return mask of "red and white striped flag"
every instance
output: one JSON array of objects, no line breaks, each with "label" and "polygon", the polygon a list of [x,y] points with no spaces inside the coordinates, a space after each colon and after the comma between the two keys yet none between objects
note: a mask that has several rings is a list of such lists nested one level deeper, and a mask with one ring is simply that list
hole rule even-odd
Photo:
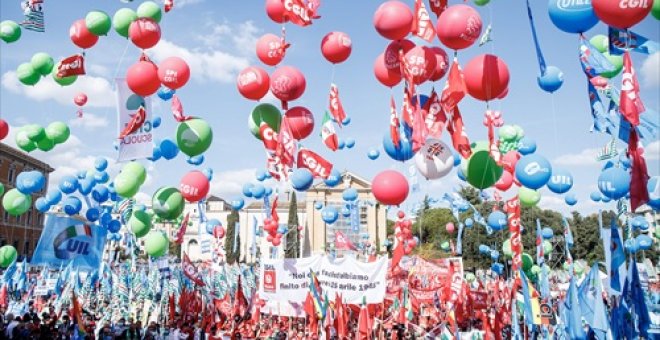
[{"label": "red and white striped flag", "polygon": [[343,106],[339,97],[338,88],[335,84],[331,84],[330,92],[329,97],[329,111],[339,127],[342,127],[343,122],[346,118],[346,114],[344,110]]},{"label": "red and white striped flag", "polygon": [[414,19],[413,22],[412,33],[428,42],[432,42],[436,34],[434,26],[430,18],[429,12],[427,10],[422,0],[416,0],[415,5]]}]

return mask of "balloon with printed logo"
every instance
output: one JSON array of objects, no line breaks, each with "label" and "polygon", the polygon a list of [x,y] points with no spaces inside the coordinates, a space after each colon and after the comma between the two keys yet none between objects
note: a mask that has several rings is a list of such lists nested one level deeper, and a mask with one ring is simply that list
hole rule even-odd
[{"label": "balloon with printed logo", "polygon": [[655,209],[660,209],[660,176],[652,176],[647,183],[647,189],[649,196],[649,200],[646,204]]},{"label": "balloon with printed logo", "polygon": [[78,214],[81,211],[82,207],[82,203],[79,198],[78,198],[74,196],[70,196],[68,197],[62,201],[62,208],[65,213],[70,216]]},{"label": "balloon with printed logo", "polygon": [[99,219],[100,215],[100,213],[98,209],[96,208],[90,208],[85,212],[85,216],[88,221],[91,222],[95,222]]},{"label": "balloon with printed logo", "polygon": [[443,12],[438,19],[436,31],[439,39],[444,45],[451,49],[456,50],[464,49],[472,45],[480,36],[482,29],[482,21],[478,12],[470,6],[462,4],[458,4],[447,7]]},{"label": "balloon with printed logo", "polygon": [[397,161],[403,162],[413,158],[415,154],[412,149],[412,141],[409,139],[402,133],[398,147],[393,144],[389,131],[383,136],[383,148],[388,156]]},{"label": "balloon with printed logo", "polygon": [[401,82],[402,78],[399,68],[392,69],[388,68],[385,60],[385,56],[382,52],[376,59],[374,63],[374,74],[377,80],[382,84],[388,87],[392,87],[396,85]]},{"label": "balloon with printed logo", "polygon": [[342,177],[341,173],[337,169],[333,167],[331,171],[329,176],[325,179],[324,180],[324,184],[329,187],[331,187],[331,188],[336,186],[342,181]]},{"label": "balloon with printed logo", "polygon": [[43,213],[45,213],[49,211],[51,207],[51,206],[48,202],[48,200],[44,197],[39,197],[34,203],[35,209],[40,212]]},{"label": "balloon with printed logo", "polygon": [[594,11],[594,7],[592,7],[592,2],[587,1],[548,0],[548,12],[551,20],[556,27],[565,32],[570,33],[582,33],[587,31],[597,24],[599,20]]},{"label": "balloon with printed logo", "polygon": [[144,211],[140,210],[134,210],[127,224],[130,229],[135,235],[138,239],[139,238],[143,237],[148,234],[151,229],[152,225],[152,221],[150,216]]},{"label": "balloon with printed logo", "polygon": [[173,220],[180,216],[184,209],[185,205],[184,198],[180,191],[173,187],[162,187],[155,192],[152,198],[152,208],[154,212],[159,218],[167,220]]},{"label": "balloon with printed logo", "polygon": [[51,75],[54,81],[61,86],[67,86],[71,85],[77,80],[78,76],[76,75],[69,76],[65,77],[60,77],[57,75],[59,67],[61,64],[59,61],[52,70]]},{"label": "balloon with printed logo", "polygon": [[210,189],[210,184],[208,178],[200,171],[195,170],[189,172],[181,179],[179,189],[182,195],[186,201],[191,202],[197,202],[205,198],[208,193]]},{"label": "balloon with printed logo", "polygon": [[284,119],[287,123],[291,130],[291,133],[294,139],[299,140],[305,139],[307,137],[311,134],[314,128],[314,118],[312,112],[308,109],[304,107],[299,106],[288,109],[284,115]]},{"label": "balloon with printed logo", "polygon": [[400,1],[390,0],[380,5],[376,11],[373,18],[373,23],[376,30],[383,37],[390,40],[399,40],[405,38],[411,31],[413,23],[413,14],[408,5]]},{"label": "balloon with printed logo", "polygon": [[101,184],[96,184],[98,185],[95,185],[91,193],[92,199],[98,203],[102,203],[108,200],[110,195],[109,191],[106,186],[105,186]]},{"label": "balloon with printed logo", "polygon": [[321,46],[321,51],[326,60],[334,64],[340,63],[348,59],[352,50],[352,43],[350,37],[346,33],[340,32],[330,32],[322,39]]},{"label": "balloon with printed logo", "polygon": [[256,54],[260,61],[269,66],[275,66],[279,64],[283,59],[285,55],[285,46],[283,46],[283,40],[282,38],[270,33],[268,33],[258,38],[256,46]]},{"label": "balloon with printed logo", "polygon": [[245,202],[243,198],[239,198],[232,200],[230,203],[231,207],[235,210],[239,210],[243,208],[245,204]]},{"label": "balloon with printed logo", "polygon": [[138,16],[132,9],[128,8],[121,8],[114,14],[112,22],[113,27],[116,32],[123,37],[128,38],[130,24],[134,21],[137,20]]},{"label": "balloon with printed logo", "polygon": [[194,118],[180,123],[179,124],[176,135],[176,142],[179,149],[185,154],[191,157],[199,155],[207,151],[211,144],[213,137],[213,133],[211,128],[207,122],[199,118]]},{"label": "balloon with printed logo", "polygon": [[40,75],[38,71],[34,69],[31,63],[22,63],[17,67],[16,71],[16,75],[19,81],[23,84],[28,86],[32,86],[38,83],[40,79]]},{"label": "balloon with printed logo", "polygon": [[77,190],[78,188],[78,179],[73,176],[67,175],[63,177],[62,178],[58,186],[59,189],[62,193],[67,194],[71,194]]},{"label": "balloon with printed logo", "polygon": [[32,199],[31,195],[27,195],[22,193],[16,188],[10,190],[5,193],[2,199],[2,205],[5,211],[9,214],[13,216],[17,216],[27,212],[32,204]]},{"label": "balloon with printed logo", "polygon": [[562,85],[564,80],[563,77],[563,73],[558,67],[550,65],[546,68],[545,73],[536,78],[539,86],[542,90],[547,92],[552,93],[558,90]]},{"label": "balloon with printed logo", "polygon": [[139,18],[149,18],[153,20],[158,23],[162,17],[162,11],[160,7],[156,2],[152,1],[146,1],[141,3],[136,12]]},{"label": "balloon with printed logo", "polygon": [[299,168],[295,170],[290,176],[290,180],[293,188],[298,191],[305,191],[309,189],[313,183],[314,176],[310,170],[306,168]]},{"label": "balloon with printed logo", "polygon": [[85,24],[87,29],[93,34],[97,36],[104,36],[108,33],[111,28],[112,24],[111,20],[108,14],[99,10],[95,10],[88,13],[85,18]]},{"label": "balloon with printed logo", "polygon": [[132,22],[129,27],[129,36],[134,45],[142,49],[147,49],[155,46],[159,41],[161,37],[161,30],[159,24],[151,18],[139,18]]},{"label": "balloon with printed logo", "polygon": [[418,170],[427,180],[432,180],[444,177],[452,170],[454,162],[453,155],[450,148],[442,141],[435,139],[427,139],[425,145],[415,154],[415,163]]},{"label": "balloon with printed logo", "polygon": [[288,19],[285,15],[285,9],[284,4],[282,0],[266,0],[265,8],[267,14],[270,19],[277,23],[284,23],[288,21]]},{"label": "balloon with printed logo", "polygon": [[154,258],[160,257],[166,254],[169,247],[169,239],[166,233],[160,230],[155,230],[148,233],[145,238],[144,243],[144,249],[147,254]]},{"label": "balloon with printed logo", "polygon": [[257,139],[261,140],[260,127],[262,122],[266,123],[274,132],[279,132],[282,117],[281,113],[279,109],[273,105],[268,103],[263,103],[256,106],[252,111],[248,119],[248,127],[250,131]]},{"label": "balloon with printed logo", "polygon": [[83,49],[87,49],[93,47],[98,41],[99,37],[88,30],[84,19],[79,19],[74,22],[70,28],[69,32],[70,38],[75,45]]},{"label": "balloon with printed logo", "polygon": [[10,20],[0,22],[0,39],[7,43],[12,43],[20,39],[21,35],[21,29],[19,25],[15,22]]},{"label": "balloon with printed logo", "polygon": [[623,0],[619,1],[605,0],[592,0],[591,3],[596,16],[606,24],[621,29],[627,29],[635,25],[644,19],[651,11],[654,1],[640,0]]},{"label": "balloon with printed logo", "polygon": [[256,66],[251,66],[242,70],[237,77],[237,88],[240,94],[244,97],[251,100],[259,100],[265,96],[268,92],[270,84],[270,78],[267,72],[261,68]]},{"label": "balloon with printed logo", "polygon": [[416,46],[407,52],[404,57],[406,58],[407,73],[412,75],[412,81],[416,84],[421,84],[427,80],[435,73],[436,63],[436,55],[431,49],[425,46]]},{"label": "balloon with printed logo", "polygon": [[620,167],[611,167],[601,172],[598,178],[598,187],[603,196],[615,200],[622,198],[629,192],[631,178],[629,173]]},{"label": "balloon with printed logo", "polygon": [[73,100],[76,105],[80,107],[84,106],[87,102],[88,98],[86,94],[82,92],[80,92],[74,96],[74,100]]},{"label": "balloon with printed logo", "polygon": [[548,183],[552,174],[552,167],[549,161],[544,157],[537,154],[532,154],[523,156],[517,163],[515,169],[515,175],[517,180],[524,186],[531,189],[539,189]]},{"label": "balloon with printed logo", "polygon": [[509,80],[509,73],[508,68],[504,61],[498,57],[490,54],[484,54],[476,57],[469,61],[464,70],[464,76],[466,88],[469,94],[473,97],[480,100],[487,101],[497,98],[504,90],[508,88]]},{"label": "balloon with printed logo", "polygon": [[53,69],[54,65],[54,61],[52,57],[46,53],[40,52],[33,55],[30,61],[30,63],[32,66],[40,75],[45,76],[51,73]]},{"label": "balloon with printed logo", "polygon": [[495,231],[499,231],[504,229],[508,224],[507,216],[502,211],[496,210],[498,211],[494,211],[488,215],[487,222],[488,226],[492,228]]},{"label": "balloon with printed logo", "polygon": [[387,205],[397,206],[404,202],[408,195],[409,191],[409,184],[405,176],[399,172],[392,170],[385,170],[376,175],[373,179],[372,184],[372,192],[375,198],[381,203]]},{"label": "balloon with printed logo", "polygon": [[334,223],[338,218],[339,217],[339,213],[336,207],[332,206],[325,206],[321,211],[321,215],[322,219],[325,223],[330,224]]},{"label": "balloon with printed logo", "polygon": [[407,39],[402,39],[390,42],[383,53],[383,59],[385,67],[389,70],[394,72],[399,75],[401,75],[401,51],[404,55],[417,46],[413,42]]},{"label": "balloon with printed logo", "polygon": [[532,139],[528,137],[523,137],[518,143],[518,152],[523,155],[527,155],[531,154],[535,152],[537,147],[536,142]]},{"label": "balloon with printed logo", "polygon": [[138,62],[130,66],[126,74],[126,81],[128,86],[132,92],[139,96],[146,97],[156,93],[161,85],[158,73],[158,69],[156,65],[149,61],[138,61]]},{"label": "balloon with printed logo", "polygon": [[9,245],[5,245],[5,246],[0,247],[0,267],[4,269],[8,267],[17,260],[17,251],[14,246]]},{"label": "balloon with printed logo", "polygon": [[541,195],[539,191],[525,187],[520,187],[519,190],[518,195],[522,206],[527,207],[532,207],[536,205],[541,199]]},{"label": "balloon with printed logo", "polygon": [[178,57],[170,57],[160,62],[157,68],[160,82],[167,87],[174,90],[181,88],[187,83],[190,77],[190,69],[186,61]]},{"label": "balloon with printed logo", "polygon": [[274,96],[284,102],[291,101],[299,98],[304,93],[306,86],[306,81],[304,76],[297,68],[290,66],[283,66],[276,69],[271,76],[270,89]]},{"label": "balloon with printed logo", "polygon": [[547,183],[548,189],[553,192],[558,194],[562,194],[568,191],[572,188],[573,184],[573,177],[567,170],[563,169],[553,169],[550,179]]},{"label": "balloon with printed logo", "polygon": [[639,250],[643,250],[643,251],[652,249],[653,243],[654,243],[652,238],[647,235],[643,234],[639,234],[635,239],[636,242],[639,248]]},{"label": "balloon with printed logo", "polygon": [[447,73],[449,66],[449,61],[447,53],[442,48],[437,46],[429,47],[429,48],[434,54],[436,59],[435,68],[430,78],[431,81],[437,81],[441,79]]}]

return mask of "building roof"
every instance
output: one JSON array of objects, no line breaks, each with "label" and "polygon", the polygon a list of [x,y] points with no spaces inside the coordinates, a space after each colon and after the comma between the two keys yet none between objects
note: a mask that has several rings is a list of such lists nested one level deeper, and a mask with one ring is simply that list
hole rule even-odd
[{"label": "building roof", "polygon": [[212,195],[207,198],[207,202],[226,202],[225,200],[219,197]]},{"label": "building roof", "polygon": [[[248,205],[245,209],[259,210],[264,208],[264,204],[260,201],[256,201]],[[289,202],[287,201],[278,201],[277,205],[277,209],[278,211],[287,210],[289,209]],[[306,207],[306,203],[304,201],[300,201],[298,202],[297,203],[297,207],[299,211],[300,212],[305,211]]]},{"label": "building roof", "polygon": [[17,149],[11,147],[3,143],[0,143],[0,153],[4,153],[12,156],[17,159],[21,160],[25,162],[25,164],[29,165],[39,170],[49,173],[55,171],[52,167],[46,163],[31,156]]},{"label": "building roof", "polygon": [[[371,182],[360,176],[352,172],[346,170],[341,173],[342,181],[340,184],[334,187],[329,187],[322,181],[313,186],[311,190],[332,190],[341,191],[345,189],[341,184],[349,178],[353,182],[366,189],[371,189]],[[355,189],[360,189],[359,187]]]}]

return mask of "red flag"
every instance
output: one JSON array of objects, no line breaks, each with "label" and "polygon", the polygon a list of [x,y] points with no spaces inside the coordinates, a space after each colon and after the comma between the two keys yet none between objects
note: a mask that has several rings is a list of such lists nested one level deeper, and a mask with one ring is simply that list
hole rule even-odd
[{"label": "red flag", "polygon": [[233,314],[234,316],[238,315],[242,317],[246,313],[248,305],[247,299],[243,291],[242,284],[241,275],[239,274],[236,293],[233,306]]},{"label": "red flag", "polygon": [[369,311],[365,303],[363,303],[360,309],[358,320],[358,333],[356,337],[359,340],[370,340],[372,337],[372,329],[373,321],[369,315]]},{"label": "red flag", "polygon": [[183,122],[191,119],[194,117],[186,116],[184,115],[184,111],[180,100],[177,95],[173,95],[172,100],[171,108],[173,116],[177,122]]},{"label": "red flag", "polygon": [[174,0],[164,0],[164,9],[167,14],[174,6]]},{"label": "red flag", "polygon": [[323,158],[319,155],[315,153],[310,150],[304,149],[298,151],[297,164],[298,168],[306,168],[310,170],[314,176],[314,177],[327,178],[330,174],[333,168],[333,164]]},{"label": "red flag", "polygon": [[145,107],[141,106],[136,113],[132,115],[132,119],[125,127],[121,132],[118,139],[122,139],[127,136],[139,130],[144,123],[146,119],[146,112]]},{"label": "red flag", "polygon": [[390,269],[392,270],[399,265],[400,261],[404,255],[404,247],[403,242],[399,241],[395,247],[393,251],[391,262],[391,266]]},{"label": "red flag", "polygon": [[82,307],[76,296],[75,292],[73,293],[72,294],[72,309],[70,313],[73,324],[77,326],[78,328],[79,333],[85,334],[84,323],[82,312]]},{"label": "red flag", "polygon": [[398,148],[400,144],[399,121],[396,110],[395,102],[393,96],[391,96],[390,109],[390,135],[393,145]]},{"label": "red flag", "polygon": [[436,34],[434,26],[430,19],[430,16],[422,0],[416,0],[415,5],[415,9],[412,29],[412,33],[428,42],[432,42]]},{"label": "red flag", "polygon": [[279,222],[279,217],[277,212],[278,198],[280,197],[276,196],[273,202],[271,209],[271,217],[275,222]]},{"label": "red flag", "polygon": [[432,138],[439,139],[441,136],[447,122],[447,118],[444,112],[440,103],[440,99],[435,90],[433,90],[430,97],[427,102],[425,106],[429,106],[426,110],[425,125],[427,132],[427,136]]},{"label": "red flag", "polygon": [[508,224],[511,237],[511,250],[513,254],[512,265],[512,270],[515,274],[518,269],[522,268],[522,248],[520,228],[520,202],[518,196],[516,196],[506,201],[505,209],[508,215]]},{"label": "red flag", "polygon": [[639,138],[635,127],[631,127],[628,145],[628,157],[632,160],[631,173],[630,193],[631,207],[631,211],[634,212],[637,208],[650,200],[647,186],[649,178],[646,162],[644,158],[638,149],[638,142]]},{"label": "red flag", "polygon": [[263,143],[266,150],[270,153],[274,153],[277,149],[278,143],[277,139],[278,135],[266,122],[261,122],[259,132]]},{"label": "red flag", "polygon": [[639,125],[639,115],[646,110],[640,98],[640,88],[635,71],[633,67],[629,52],[627,50],[624,54],[624,59],[623,61],[624,67],[622,75],[622,82],[620,98],[620,111],[627,121],[631,123],[634,127]]},{"label": "red flag", "polygon": [[201,278],[201,273],[198,269],[190,260],[187,254],[185,252],[182,263],[182,270],[186,276],[196,284],[200,286],[205,286],[205,285]]},{"label": "red flag", "polygon": [[407,88],[404,88],[404,92],[402,104],[402,111],[401,116],[403,120],[409,127],[413,127],[414,118],[414,114],[416,109],[416,106],[412,104],[412,99]]},{"label": "red flag", "polygon": [[337,332],[337,336],[341,339],[347,336],[347,325],[348,321],[347,319],[346,310],[341,297],[338,293],[336,293],[335,300],[335,327]]},{"label": "red flag", "polygon": [[335,84],[331,84],[330,92],[329,97],[329,111],[339,127],[342,127],[343,123],[346,118],[346,114],[344,110],[343,106],[339,97],[338,88]]},{"label": "red flag", "polygon": [[458,108],[459,107],[455,107],[452,114],[448,117],[449,121],[447,127],[447,129],[451,136],[452,144],[454,148],[463,158],[468,159],[472,153],[469,140],[466,132],[465,132],[461,114]]},{"label": "red flag", "polygon": [[186,213],[186,214],[180,225],[180,227],[176,235],[175,243],[178,244],[182,244],[184,239],[184,236],[186,232],[189,220],[190,214],[191,213]]},{"label": "red flag", "polygon": [[284,17],[289,19],[293,24],[304,27],[312,24],[312,19],[320,18],[316,13],[319,5],[319,1],[312,1],[305,3],[301,0],[283,0],[284,12]]},{"label": "red flag", "polygon": [[304,303],[303,308],[309,318],[309,329],[312,334],[318,334],[318,318],[316,310],[313,299],[310,292],[308,292]]},{"label": "red flag", "polygon": [[436,16],[438,18],[447,7],[447,0],[429,0],[429,6],[431,10]]},{"label": "red flag", "polygon": [[170,294],[169,297],[168,302],[169,306],[169,320],[174,320],[176,313],[176,306],[175,301],[174,294]]},{"label": "red flag", "polygon": [[268,154],[267,157],[266,167],[274,179],[279,180],[288,178],[288,174],[290,167],[281,163],[279,156],[275,155]]},{"label": "red flag", "polygon": [[277,142],[276,155],[280,158],[280,162],[284,165],[289,167],[293,167],[294,159],[294,155],[296,152],[296,146],[297,142],[293,137],[289,124],[287,120],[283,120],[281,124]]},{"label": "red flag", "polygon": [[494,127],[501,127],[504,122],[501,113],[498,111],[487,110],[485,114],[484,123],[488,130],[489,146],[489,154],[495,161],[498,165],[502,165],[501,153],[499,149],[499,140],[495,139],[494,131]]},{"label": "red flag", "polygon": [[84,61],[84,57],[81,55],[73,55],[62,60],[58,66],[57,77],[60,78],[67,77],[75,75],[85,75]]},{"label": "red flag", "polygon": [[413,129],[412,134],[413,147],[412,149],[414,153],[420,150],[425,143],[428,132],[427,132],[424,118],[427,113],[422,109],[418,108],[414,110],[413,119]]},{"label": "red flag", "polygon": [[450,68],[445,88],[443,89],[440,102],[444,111],[447,112],[452,112],[453,110],[464,97],[466,93],[466,87],[462,71],[458,63],[457,58],[454,58],[453,62]]},{"label": "red flag", "polygon": [[403,78],[406,82],[408,87],[406,89],[410,98],[415,94],[415,84],[413,81],[413,75],[410,71],[409,61],[405,57],[403,49],[399,49],[399,62],[400,72]]},{"label": "red flag", "polygon": [[335,242],[334,240],[335,249],[344,250],[352,250],[356,252],[357,248],[351,241],[343,232],[339,231],[335,231]]}]

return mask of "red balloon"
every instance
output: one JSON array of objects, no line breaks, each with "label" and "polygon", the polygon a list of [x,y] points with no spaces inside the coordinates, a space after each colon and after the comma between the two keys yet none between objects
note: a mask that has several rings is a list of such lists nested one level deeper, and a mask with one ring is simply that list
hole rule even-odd
[{"label": "red balloon", "polygon": [[251,66],[241,71],[237,78],[237,88],[241,95],[250,100],[259,100],[265,96],[269,90],[270,78],[266,71],[259,67]]},{"label": "red balloon", "polygon": [[408,73],[412,75],[412,79],[415,84],[420,84],[428,80],[435,71],[436,63],[436,57],[434,52],[430,48],[423,46],[416,46],[405,54]]},{"label": "red balloon", "polygon": [[275,66],[281,62],[285,55],[285,50],[282,44],[282,39],[274,34],[269,33],[264,35],[257,41],[256,48],[256,53],[258,58],[265,64],[271,66]]},{"label": "red balloon", "polygon": [[417,244],[416,240],[413,238],[408,241],[408,246],[411,248],[415,248],[413,247],[417,246]]},{"label": "red balloon", "polygon": [[509,90],[508,86],[497,98],[497,99],[501,99],[505,98],[508,94]]},{"label": "red balloon", "polygon": [[480,100],[486,101],[497,98],[503,92],[507,89],[509,81],[509,73],[507,65],[501,59],[496,56],[488,54],[484,54],[473,58],[466,66],[464,72],[464,77],[467,91],[473,97]]},{"label": "red balloon", "polygon": [[412,225],[412,222],[410,220],[406,220],[402,222],[401,225],[403,228],[410,229]]},{"label": "red balloon", "polygon": [[379,34],[387,39],[394,40],[402,39],[410,33],[413,22],[413,14],[410,8],[406,4],[399,1],[387,1],[379,6],[374,15],[373,22],[375,28]]},{"label": "red balloon", "polygon": [[181,88],[187,83],[190,77],[190,69],[187,63],[182,59],[178,57],[169,57],[161,62],[158,67],[158,76],[163,85],[174,90]]},{"label": "red balloon", "polygon": [[399,211],[397,212],[397,216],[399,219],[403,219],[405,216],[405,212],[401,211]]},{"label": "red balloon", "polygon": [[273,236],[269,235],[267,235],[266,238],[268,242],[272,242],[274,240]]},{"label": "red balloon", "polygon": [[132,42],[138,47],[142,49],[147,49],[152,47],[156,45],[160,39],[161,35],[160,27],[158,23],[152,19],[148,18],[139,18],[130,24],[129,29],[129,36]]},{"label": "red balloon", "polygon": [[511,150],[506,153],[502,158],[502,165],[505,170],[511,173],[514,173],[516,164],[521,157],[520,153],[519,152],[515,150]]},{"label": "red balloon", "polygon": [[290,109],[285,113],[284,118],[289,125],[293,138],[297,140],[301,140],[307,137],[312,133],[314,126],[314,118],[312,113],[308,108],[297,106]]},{"label": "red balloon", "polygon": [[5,120],[1,119],[0,120],[0,140],[3,140],[8,135],[9,131],[9,126],[7,122]]},{"label": "red balloon", "polygon": [[346,34],[342,32],[331,32],[326,35],[323,39],[321,43],[321,50],[324,57],[330,62],[335,64],[340,63],[348,59],[351,53],[352,49],[352,43],[350,37]]},{"label": "red balloon", "polygon": [[282,66],[274,71],[271,77],[270,88],[275,97],[285,102],[294,100],[300,97],[304,93],[306,86],[306,81],[304,76],[297,68],[290,66]]},{"label": "red balloon", "polygon": [[187,173],[181,180],[179,188],[182,195],[187,201],[192,202],[197,202],[205,198],[208,193],[210,188],[210,184],[208,178],[200,171],[195,170]]},{"label": "red balloon", "polygon": [[653,0],[649,1],[645,0],[622,0],[618,1],[612,0],[592,0],[591,4],[597,17],[605,23],[611,26],[623,29],[629,28],[643,20],[651,10],[653,6],[653,1],[660,1],[658,0]]},{"label": "red balloon", "polygon": [[512,186],[513,182],[513,175],[508,171],[503,171],[501,176],[494,186],[499,190],[502,191],[506,191]]},{"label": "red balloon", "polygon": [[266,0],[265,8],[268,16],[270,19],[277,23],[283,23],[288,21],[284,14],[285,12],[285,8],[282,0]]},{"label": "red balloon", "polygon": [[281,239],[279,238],[274,238],[272,241],[273,246],[277,246],[276,247],[280,245],[281,243]]},{"label": "red balloon", "polygon": [[446,231],[451,234],[452,233],[455,231],[455,227],[453,223],[450,222],[446,224]]},{"label": "red balloon", "polygon": [[479,13],[474,9],[467,5],[459,4],[450,6],[439,16],[437,27],[437,34],[441,42],[446,46],[452,49],[457,50],[464,49],[472,45],[480,36],[482,28],[482,22]]},{"label": "red balloon", "polygon": [[298,228],[298,231],[302,231],[303,229],[303,227],[301,226],[296,227]]},{"label": "red balloon", "polygon": [[409,191],[409,185],[407,179],[399,172],[392,170],[385,170],[375,176],[372,182],[372,192],[376,199],[381,203],[387,205],[395,205],[397,206],[403,202],[407,198]]},{"label": "red balloon", "polygon": [[214,237],[218,238],[222,238],[225,236],[225,232],[224,228],[220,225],[217,225],[213,230]]},{"label": "red balloon", "polygon": [[99,38],[88,30],[86,24],[85,19],[79,19],[73,23],[71,27],[69,32],[70,38],[75,45],[83,49],[87,49],[90,48],[96,44]]},{"label": "red balloon", "polygon": [[416,46],[412,41],[405,39],[402,40],[392,41],[386,48],[384,52],[384,62],[387,69],[396,72],[397,74],[401,74],[400,63],[400,51],[403,51],[404,55],[411,50]]},{"label": "red balloon", "polygon": [[388,87],[392,87],[396,85],[401,82],[402,78],[400,72],[398,68],[396,70],[392,69],[388,69],[386,65],[383,52],[376,59],[374,63],[374,74],[377,80],[384,85]]},{"label": "red balloon", "polygon": [[85,93],[79,92],[74,98],[74,102],[76,105],[81,107],[85,105],[88,99],[87,95]]},{"label": "red balloon", "polygon": [[126,79],[128,87],[137,95],[144,97],[154,94],[160,87],[160,81],[158,75],[158,69],[155,64],[149,61],[139,61],[130,67],[127,72]]},{"label": "red balloon", "polygon": [[433,73],[430,78],[431,81],[437,81],[441,79],[447,72],[450,64],[447,53],[441,48],[436,46],[428,48],[435,54],[436,60],[436,64],[435,69]]}]

